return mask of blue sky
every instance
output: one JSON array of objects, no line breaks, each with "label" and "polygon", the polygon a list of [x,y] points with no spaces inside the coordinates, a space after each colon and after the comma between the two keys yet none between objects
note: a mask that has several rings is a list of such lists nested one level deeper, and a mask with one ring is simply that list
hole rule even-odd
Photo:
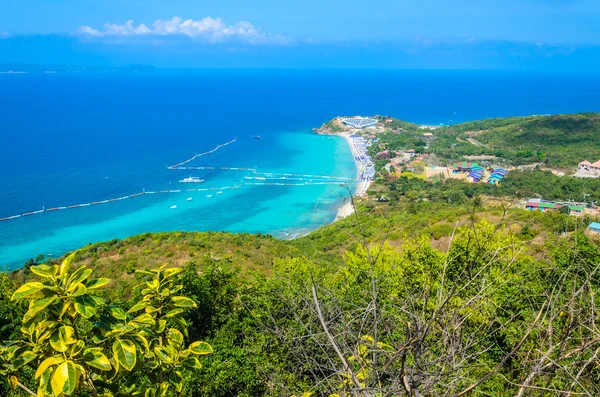
[{"label": "blue sky", "polygon": [[0,5],[0,62],[112,65],[147,63],[162,67],[363,67],[570,70],[594,70],[600,58],[600,0],[378,0],[367,1],[291,0],[218,0],[1,0]]}]

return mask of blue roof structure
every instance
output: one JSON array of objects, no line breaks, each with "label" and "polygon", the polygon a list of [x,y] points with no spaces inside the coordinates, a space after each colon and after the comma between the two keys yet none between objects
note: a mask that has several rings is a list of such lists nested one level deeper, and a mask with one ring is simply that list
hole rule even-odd
[{"label": "blue roof structure", "polygon": [[361,118],[348,118],[343,120],[344,124],[345,124],[352,127],[361,129],[364,128],[375,126],[377,124],[377,120],[369,118],[365,118],[359,117]]},{"label": "blue roof structure", "polygon": [[589,228],[592,229],[596,230],[600,230],[600,223],[596,222],[592,222],[591,224],[590,222]]}]

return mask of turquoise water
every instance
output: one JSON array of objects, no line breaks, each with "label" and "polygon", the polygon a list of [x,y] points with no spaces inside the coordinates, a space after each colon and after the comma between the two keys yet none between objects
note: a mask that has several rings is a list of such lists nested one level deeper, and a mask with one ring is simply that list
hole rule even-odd
[{"label": "turquoise water", "polygon": [[[336,185],[320,185],[291,187],[243,185],[236,190],[224,188],[219,196],[216,191],[171,193],[153,196],[147,195],[109,204],[50,212],[6,222],[0,225],[0,234],[5,236],[0,249],[0,258],[10,268],[20,264],[27,258],[41,253],[57,256],[87,243],[127,237],[138,233],[181,230],[188,231],[202,230],[269,233],[283,239],[296,237],[334,220],[342,200],[348,197],[347,190]],[[319,175],[333,175],[345,177],[355,177],[356,169],[350,149],[344,139],[337,137],[326,137],[305,130],[301,131],[281,131],[273,136],[277,141],[266,147],[279,146],[280,150],[290,153],[284,166],[271,165],[258,171],[287,173],[296,172]],[[202,188],[230,186],[243,181],[236,180],[249,173],[234,171],[223,171],[199,185],[180,184],[176,181],[188,175],[188,171],[162,171],[171,176],[172,181],[161,187],[168,189]],[[267,159],[275,155],[269,150],[263,150],[262,144],[267,137],[258,141],[245,141],[246,146],[252,145],[253,156],[262,156]],[[240,164],[228,156],[237,142],[231,146],[220,149],[219,155],[232,166],[245,167],[249,164]],[[203,160],[205,165],[209,160],[210,155]],[[99,199],[109,198],[103,194]],[[35,233],[40,229],[45,233]],[[196,159],[191,165],[199,163]],[[203,175],[194,171],[194,175]]]},{"label": "turquoise water", "polygon": [[[188,172],[166,170],[166,165],[175,164],[237,137],[236,143],[194,161],[193,165],[223,167],[257,167],[260,172],[320,174],[354,177],[356,172],[350,151],[343,138],[316,136],[311,129],[336,116],[386,114],[421,124],[446,124],[481,118],[600,110],[600,79],[598,75],[566,75],[465,71],[324,70],[224,70],[172,71],[136,74],[100,73],[0,75],[0,218],[41,209],[104,200],[148,190],[180,189],[179,179],[189,176]],[[0,267],[15,268],[39,254],[58,256],[89,243],[125,237],[140,233],[179,230],[253,232],[270,233],[280,238],[291,238],[332,221],[347,191],[335,186],[285,187],[244,186],[238,190],[226,190],[208,200],[205,193],[147,195],[115,203],[53,212],[0,223]],[[232,171],[198,171],[191,174],[207,180],[202,187],[221,187],[239,183],[247,173]]]}]

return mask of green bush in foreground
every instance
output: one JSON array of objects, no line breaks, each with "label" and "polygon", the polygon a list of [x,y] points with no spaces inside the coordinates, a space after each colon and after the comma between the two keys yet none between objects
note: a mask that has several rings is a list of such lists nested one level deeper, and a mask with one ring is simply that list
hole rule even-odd
[{"label": "green bush in foreground", "polygon": [[[17,340],[6,342],[0,349],[0,373],[7,378],[12,389],[19,387],[34,396],[48,396],[91,395],[95,396],[142,395],[149,397],[172,395],[181,392],[183,387],[183,370],[202,368],[197,357],[213,353],[211,346],[205,342],[186,344],[187,324],[182,316],[185,310],[197,307],[193,300],[176,294],[184,287],[175,284],[175,277],[182,269],[159,269],[139,272],[149,280],[139,285],[143,299],[127,311],[119,307],[106,304],[105,300],[93,293],[110,282],[107,278],[90,279],[92,270],[83,266],[71,272],[75,252],[60,265],[46,265],[32,266],[30,271],[42,278],[42,282],[28,282],[14,292],[11,300],[28,299],[29,307],[22,320],[21,335]],[[24,384],[37,384],[37,394]],[[100,320],[91,324],[92,318]]]}]

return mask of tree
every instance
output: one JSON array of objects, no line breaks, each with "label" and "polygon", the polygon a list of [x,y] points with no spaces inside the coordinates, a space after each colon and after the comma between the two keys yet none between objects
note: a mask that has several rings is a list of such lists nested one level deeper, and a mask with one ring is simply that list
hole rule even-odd
[{"label": "tree", "polygon": [[[25,283],[13,293],[12,300],[29,300],[28,312],[23,316],[20,338],[5,343],[0,349],[0,374],[7,378],[12,389],[19,387],[34,396],[50,396],[59,397],[73,395],[113,396],[125,394],[133,396],[143,395],[147,397],[163,396],[181,393],[183,386],[183,371],[202,367],[197,357],[213,353],[211,346],[205,342],[186,344],[187,324],[181,315],[189,308],[196,308],[196,303],[191,299],[177,294],[183,287],[177,284],[175,276],[183,270],[178,268],[137,271],[148,280],[135,287],[141,289],[142,299],[127,311],[114,305],[107,305],[105,299],[94,294],[110,282],[107,278],[90,279],[92,270],[83,265],[71,272],[76,253],[72,253],[59,265],[46,265],[32,266],[30,270],[43,280]],[[37,394],[30,389],[31,385],[37,386]],[[92,319],[99,320],[91,324]]]}]

